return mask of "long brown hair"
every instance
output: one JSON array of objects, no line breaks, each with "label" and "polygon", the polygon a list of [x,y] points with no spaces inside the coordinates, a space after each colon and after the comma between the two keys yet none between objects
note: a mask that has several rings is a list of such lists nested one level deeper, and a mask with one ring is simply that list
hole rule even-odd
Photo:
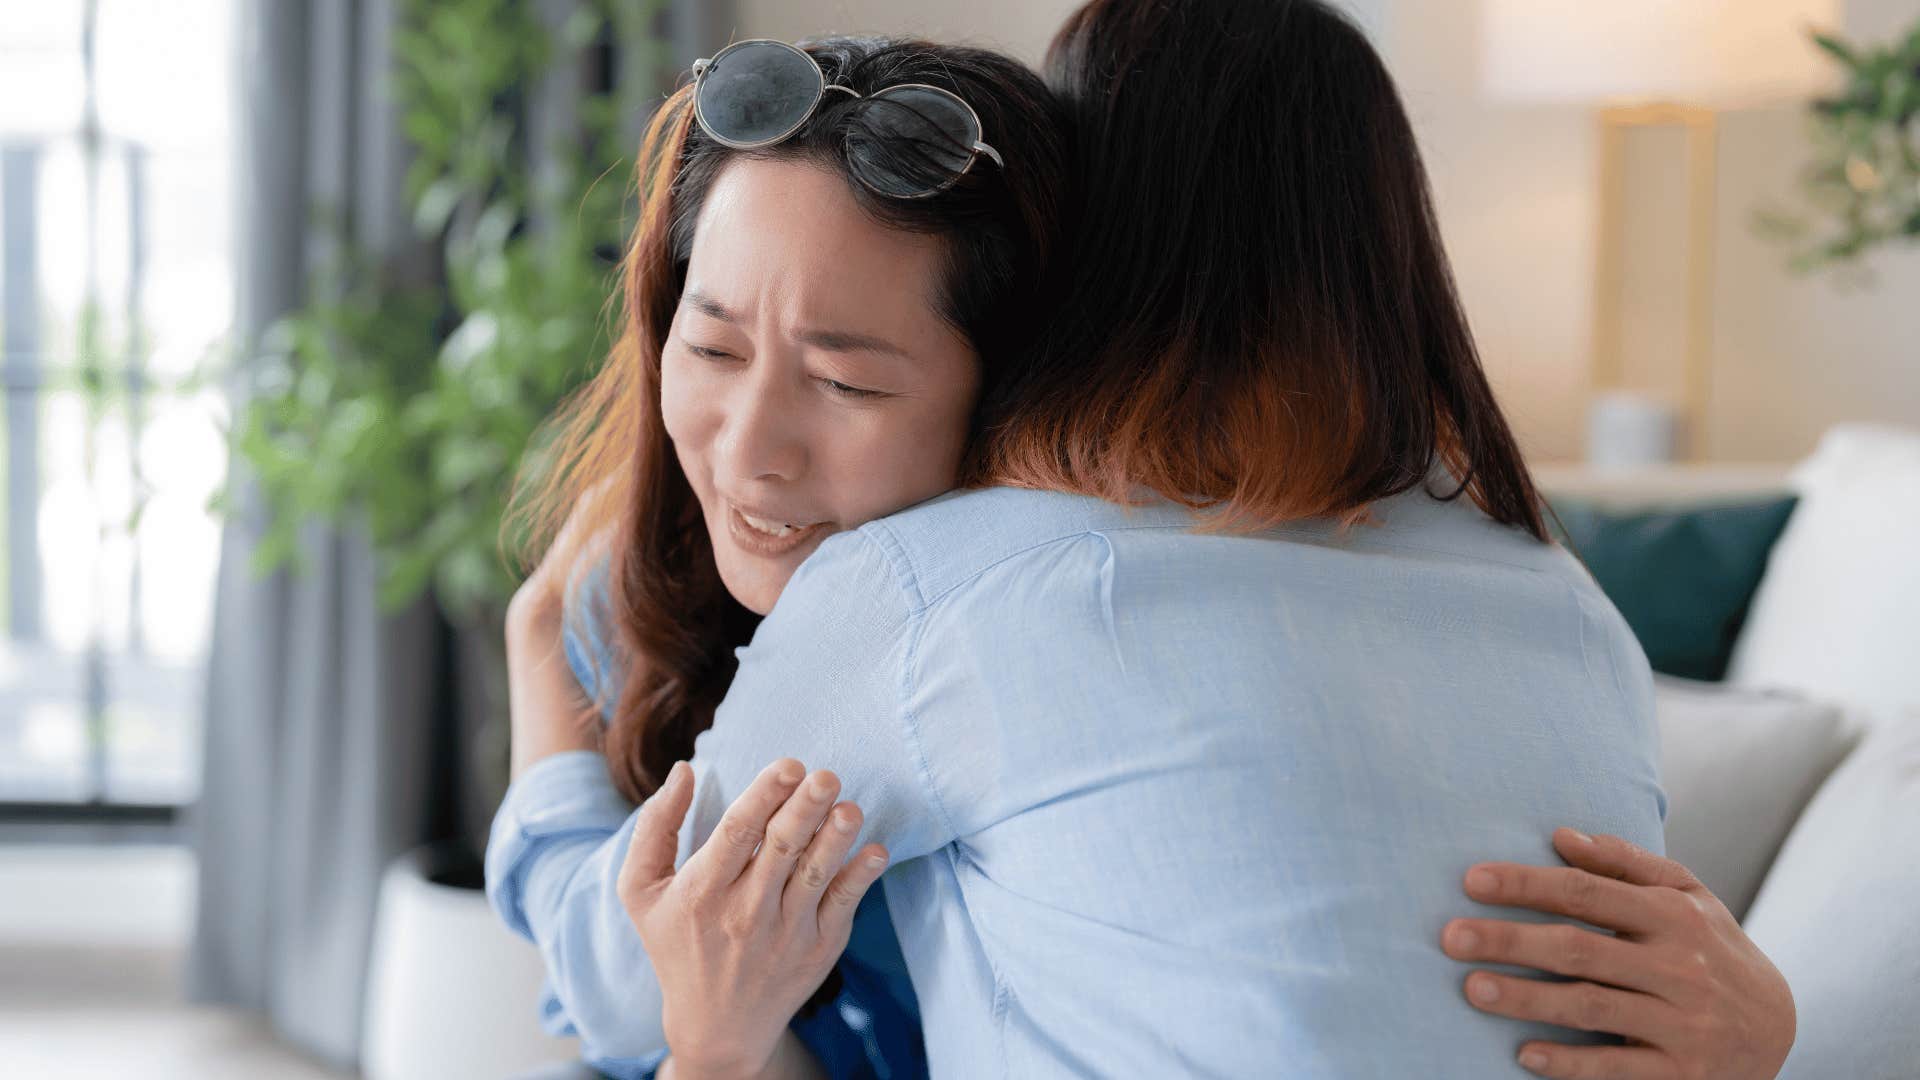
[{"label": "long brown hair", "polygon": [[[1055,246],[1067,180],[1066,143],[1058,108],[1036,73],[1017,61],[987,50],[881,38],[826,38],[804,45],[830,80],[865,95],[887,86],[918,82],[947,88],[972,105],[1006,168],[979,162],[951,188],[931,198],[904,200],[879,197],[855,181],[846,163],[850,134],[858,136],[862,104],[846,95],[827,94],[813,117],[793,136],[772,148],[736,152],[711,141],[694,123],[688,86],[661,105],[646,130],[636,167],[640,213],[620,270],[624,320],[604,365],[551,418],[516,482],[508,523],[522,537],[517,553],[524,569],[539,559],[577,505],[582,513],[570,536],[607,538],[610,570],[606,620],[616,630],[622,670],[596,680],[614,708],[604,744],[612,776],[625,797],[637,802],[655,789],[675,760],[691,756],[694,738],[708,726],[735,673],[734,649],[749,640],[759,618],[731,598],[721,581],[697,500],[665,431],[660,405],[661,353],[681,297],[699,211],[723,165],[739,156],[807,161],[840,172],[864,210],[888,226],[941,237],[947,250],[937,310],[971,343],[981,362],[983,389],[1003,378],[1007,363],[1028,360],[1037,297]],[[912,153],[912,147],[859,145],[859,153]],[[557,550],[546,555],[567,566],[574,553]]]},{"label": "long brown hair", "polygon": [[1404,108],[1384,64],[1361,31],[1320,0],[1093,0],[1071,15],[1051,46],[1044,74],[1068,113],[1076,179],[1060,273],[1048,298],[1051,319],[1034,361],[988,392],[981,407],[990,435],[976,446],[968,478],[1133,501],[1142,489],[1204,511],[1211,528],[1256,529],[1301,518],[1359,519],[1372,502],[1422,483],[1443,463],[1466,495],[1493,519],[1546,539],[1534,486],[1480,364],[1443,250],[1424,167]]}]

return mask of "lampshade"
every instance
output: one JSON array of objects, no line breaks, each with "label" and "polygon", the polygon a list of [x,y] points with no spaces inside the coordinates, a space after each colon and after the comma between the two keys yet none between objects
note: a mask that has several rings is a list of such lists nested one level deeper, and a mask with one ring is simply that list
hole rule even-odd
[{"label": "lampshade", "polygon": [[1814,93],[1826,85],[1831,64],[1807,37],[1810,28],[1833,29],[1839,21],[1839,0],[1481,0],[1482,86],[1492,98],[1541,103],[1619,103],[1653,100],[1724,107],[1755,104]]}]

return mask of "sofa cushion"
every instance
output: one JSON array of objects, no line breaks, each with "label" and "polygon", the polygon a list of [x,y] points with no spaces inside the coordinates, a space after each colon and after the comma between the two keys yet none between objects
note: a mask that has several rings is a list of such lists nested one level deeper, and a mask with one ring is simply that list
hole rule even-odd
[{"label": "sofa cushion", "polygon": [[1793,477],[1801,499],[1775,548],[1730,664],[1728,680],[1746,686],[1792,688],[1816,698],[1881,712],[1920,706],[1920,431],[1853,425],[1834,428]]},{"label": "sofa cushion", "polygon": [[1857,740],[1858,732],[1836,708],[1791,696],[1730,689],[1722,686],[1661,677],[1654,684],[1662,750],[1662,783],[1669,797],[1665,836],[1668,855],[1689,867],[1739,918],[1748,910],[1774,857],[1804,807]]},{"label": "sofa cushion", "polygon": [[1745,928],[1783,973],[1794,992],[1798,1014],[1798,1036],[1782,1078],[1920,1077],[1920,927],[1920,714],[1879,725],[1828,779],[1789,836],[1749,913]]},{"label": "sofa cushion", "polygon": [[1580,559],[1631,627],[1655,671],[1694,679],[1717,680],[1724,675],[1738,633],[1773,546],[1793,510],[1796,500],[1790,495],[1731,503],[1634,510],[1612,509],[1581,499],[1559,498],[1551,501],[1561,538]]}]

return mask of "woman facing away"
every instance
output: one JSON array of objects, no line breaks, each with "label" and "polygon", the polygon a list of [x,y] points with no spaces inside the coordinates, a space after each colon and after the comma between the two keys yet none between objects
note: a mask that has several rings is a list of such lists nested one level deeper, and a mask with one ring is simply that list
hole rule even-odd
[{"label": "woman facing away", "polygon": [[[936,1071],[968,1071],[990,1053],[1003,1071],[1107,1071],[1115,1062],[1243,1063],[1235,1037],[1311,1071],[1363,1074],[1424,1042],[1429,1066],[1496,1069],[1513,1038],[1455,1005],[1427,923],[1473,852],[1542,862],[1547,823],[1605,824],[1657,843],[1642,659],[1589,583],[1539,539],[1538,510],[1458,316],[1399,102],[1364,40],[1319,5],[1092,4],[1068,23],[1048,67],[1072,114],[1079,171],[1064,280],[1043,347],[1004,351],[952,312],[956,295],[1019,314],[1033,278],[969,278],[982,228],[906,230],[858,172],[859,106],[825,107],[794,138],[748,155],[728,152],[670,102],[651,143],[674,188],[643,217],[628,266],[635,363],[609,365],[586,400],[625,401],[640,444],[609,440],[576,471],[576,489],[612,476],[614,663],[626,664],[606,759],[541,752],[582,743],[564,723],[566,669],[538,663],[559,633],[560,558],[533,577],[513,620],[517,782],[497,828],[489,883],[505,914],[542,944],[562,1007],[589,1042],[657,1060],[663,1027],[685,1069],[805,1064],[786,1022],[832,963],[850,901],[871,879],[849,833],[813,827],[858,816],[823,789],[757,766],[792,747],[838,769],[898,858],[887,892],[927,1013]],[[1621,936],[1476,920],[1449,926],[1449,954],[1547,968],[1578,980],[1563,986],[1476,974],[1502,991],[1490,1011],[1629,1035],[1643,1045],[1576,1049],[1531,1043],[1551,1076],[1604,1065],[1623,1075],[1785,1056],[1778,1031],[1755,1042],[1704,1033],[1792,1015],[1777,976],[1678,867],[1615,843],[1561,836],[1561,853],[1596,872],[1501,865],[1477,899],[1521,903],[1626,931]],[[999,133],[1018,74],[960,68],[925,45],[943,79],[845,43],[815,49],[832,80],[866,95],[909,78],[943,83],[978,109],[1006,170],[980,159],[920,208],[968,198],[1011,206],[1045,164],[1012,151],[1036,131]],[[693,800],[686,769],[634,819],[606,782],[609,763],[631,801],[683,756],[723,695],[685,847],[713,830],[730,796],[725,828],[675,875],[671,825]],[[882,979],[857,1046],[912,1016]],[[961,481],[1004,485],[895,513]],[[1497,770],[1456,742],[1517,749]],[[726,658],[780,597],[734,675]],[[1194,534],[1195,502],[1209,514],[1239,531]],[[1477,799],[1504,787],[1543,800],[1534,806]],[[1568,769],[1611,776],[1597,791],[1566,783]],[[1012,244],[1045,255],[1043,226]],[[1023,210],[973,220],[1037,222]]]}]

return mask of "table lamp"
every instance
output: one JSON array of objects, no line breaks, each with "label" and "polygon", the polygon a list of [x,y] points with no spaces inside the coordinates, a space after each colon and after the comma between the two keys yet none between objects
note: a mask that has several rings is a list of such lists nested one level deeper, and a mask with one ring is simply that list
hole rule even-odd
[{"label": "table lamp", "polygon": [[1663,455],[1647,418],[1662,414],[1662,403],[1626,386],[1622,344],[1624,278],[1622,228],[1629,211],[1623,165],[1624,140],[1631,129],[1675,127],[1685,134],[1685,336],[1677,437],[1687,458],[1701,457],[1711,372],[1716,129],[1717,112],[1808,96],[1823,87],[1827,66],[1807,35],[1811,28],[1830,29],[1838,17],[1838,0],[1481,0],[1481,85],[1490,98],[1511,102],[1591,105],[1596,111],[1599,139],[1591,382],[1596,394],[1590,454],[1599,457],[1609,435],[1630,445],[1615,458],[1657,459]]}]

